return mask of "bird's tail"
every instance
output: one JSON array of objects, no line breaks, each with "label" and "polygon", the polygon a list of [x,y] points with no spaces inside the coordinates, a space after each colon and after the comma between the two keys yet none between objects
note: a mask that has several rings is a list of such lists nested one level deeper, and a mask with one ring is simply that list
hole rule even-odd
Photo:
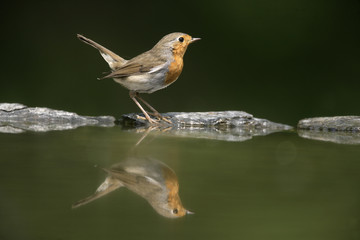
[{"label": "bird's tail", "polygon": [[72,208],[76,208],[91,202],[99,198],[104,196],[113,191],[123,186],[124,186],[120,181],[110,176],[105,179],[105,180],[99,187],[94,194],[84,199],[78,201],[72,205]]},{"label": "bird's tail", "polygon": [[113,70],[122,65],[127,61],[108,49],[90,39],[83,36],[84,35],[77,34],[78,39],[89,45],[99,50],[100,53],[105,60],[109,65],[112,70],[113,68]]}]

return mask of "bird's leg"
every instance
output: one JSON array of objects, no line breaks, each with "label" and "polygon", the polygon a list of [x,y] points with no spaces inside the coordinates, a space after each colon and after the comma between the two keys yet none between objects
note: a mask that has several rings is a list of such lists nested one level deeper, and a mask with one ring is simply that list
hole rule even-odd
[{"label": "bird's leg", "polygon": [[150,124],[152,124],[157,123],[153,120],[152,120],[148,114],[143,108],[140,104],[136,99],[137,93],[133,91],[130,91],[129,93],[130,97],[140,109],[143,113]]},{"label": "bird's leg", "polygon": [[154,112],[152,113],[156,116],[160,115],[160,113],[147,102],[138,95],[140,94],[136,94],[136,97],[141,101],[152,111]]},{"label": "bird's leg", "polygon": [[164,117],[154,108],[147,102],[138,95],[140,94],[136,94],[136,96],[134,97],[136,97],[141,101],[152,111],[154,112],[152,114],[159,119],[160,119],[169,123],[170,124],[172,124],[172,122]]},{"label": "bird's leg", "polygon": [[147,128],[142,136],[135,145],[135,147],[139,145],[148,135],[151,131],[156,129],[158,127],[154,126],[151,126]]}]

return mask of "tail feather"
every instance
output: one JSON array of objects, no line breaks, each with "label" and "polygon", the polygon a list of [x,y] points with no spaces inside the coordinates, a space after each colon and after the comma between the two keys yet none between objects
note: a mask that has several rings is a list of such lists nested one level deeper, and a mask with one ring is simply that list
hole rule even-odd
[{"label": "tail feather", "polygon": [[72,205],[72,207],[73,209],[84,205],[89,203],[108,194],[109,193],[123,186],[123,184],[119,181],[111,177],[107,177],[105,180],[99,187],[96,191],[95,193],[88,197],[78,201]]},{"label": "tail feather", "polygon": [[78,34],[77,35],[78,39],[89,45],[99,50],[100,53],[105,60],[109,65],[112,70],[113,68],[113,70],[122,65],[127,61],[108,49],[90,39],[83,36],[84,35]]}]

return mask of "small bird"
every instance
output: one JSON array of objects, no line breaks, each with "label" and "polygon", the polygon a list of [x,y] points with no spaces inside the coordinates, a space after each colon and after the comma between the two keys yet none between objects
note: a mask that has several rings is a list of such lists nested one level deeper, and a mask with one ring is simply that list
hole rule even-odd
[{"label": "small bird", "polygon": [[168,119],[163,118],[157,110],[139,96],[139,93],[152,93],[168,86],[177,80],[183,69],[183,57],[189,44],[201,39],[199,38],[194,38],[187,34],[176,32],[164,36],[152,49],[141,54],[129,60],[126,60],[99,44],[79,34],[77,36],[80,40],[92,46],[97,49],[108,64],[112,72],[100,79],[112,78],[118,83],[129,90],[130,97],[142,111],[145,117],[150,124],[154,124],[156,123],[143,108],[137,100],[138,99],[146,105],[152,112],[151,114],[160,119],[170,123]]},{"label": "small bird", "polygon": [[94,194],[86,198],[75,203],[72,207],[76,208],[104,196],[113,191],[121,187],[125,187],[135,193],[146,199],[151,206],[162,216],[170,218],[177,218],[192,213],[184,208],[182,204],[178,193],[179,189],[179,185],[177,177],[174,171],[162,162],[151,158],[128,158],[127,160],[114,165],[109,169],[104,169],[109,175],[105,180],[98,188]]}]

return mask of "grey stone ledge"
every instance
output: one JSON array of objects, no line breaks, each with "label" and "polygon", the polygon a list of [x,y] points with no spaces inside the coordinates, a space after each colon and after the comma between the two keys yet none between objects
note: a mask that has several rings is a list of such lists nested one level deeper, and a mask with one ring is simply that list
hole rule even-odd
[{"label": "grey stone ledge", "polygon": [[309,118],[300,120],[297,126],[299,136],[304,138],[341,144],[360,144],[360,116],[336,116],[332,117],[321,117]]},{"label": "grey stone ledge", "polygon": [[150,126],[142,114],[138,114],[132,113],[123,115],[119,121],[121,125],[128,126],[131,130],[135,128],[139,130],[155,132],[157,131],[163,134],[184,137],[211,139],[227,141],[245,141],[250,139],[254,136],[262,136],[277,132],[291,130],[291,126],[283,124],[275,123],[265,119],[255,118],[252,115],[242,111],[218,111],[216,112],[171,112],[162,114],[162,116],[167,118],[172,123],[170,124],[163,121],[157,126]]},{"label": "grey stone ledge", "polygon": [[332,132],[332,131],[351,132],[360,132],[360,116],[335,116],[333,117],[320,117],[310,118],[304,119],[299,121],[297,128],[301,130],[327,131]]},{"label": "grey stone ledge", "polygon": [[[275,132],[291,130],[293,127],[283,124],[275,123],[265,119],[255,118],[250,114],[240,111],[220,111],[216,112],[192,112],[188,113],[182,112],[172,112],[161,114],[172,122],[170,124],[161,120],[157,126],[150,126],[141,114],[132,113],[123,115],[118,123],[125,129],[131,129],[137,131],[146,131],[150,128],[151,131],[157,130],[163,134],[169,134],[174,136],[198,138],[213,139],[228,141],[243,141],[251,139],[254,136],[263,136]],[[26,131],[43,132],[57,130],[64,130],[73,129],[82,126],[93,126],[110,127],[114,126],[115,118],[110,116],[91,117],[87,116],[81,116],[75,113],[40,107],[28,107],[22,104],[12,103],[2,103],[0,106],[0,132],[7,133],[21,133]]]},{"label": "grey stone ledge", "polygon": [[28,107],[22,104],[16,103],[0,103],[0,132],[7,133],[20,133],[25,131],[44,132],[56,130],[67,130],[77,128],[81,126],[92,126],[109,127],[114,126],[115,118],[111,116],[103,116],[97,117],[85,116],[81,116],[75,113],[58,110],[42,107]]},{"label": "grey stone ledge", "polygon": [[[289,130],[293,127],[283,124],[275,123],[265,119],[255,118],[251,114],[241,111],[215,111],[213,112],[175,112],[163,113],[162,116],[168,119],[171,123],[169,126],[180,128],[189,128],[193,127],[200,128],[230,128],[239,127],[253,129],[266,129]],[[148,125],[147,121],[142,114],[131,113],[129,114],[124,114],[120,120],[123,124],[134,125]],[[167,122],[161,121],[163,125],[167,125]]]}]

